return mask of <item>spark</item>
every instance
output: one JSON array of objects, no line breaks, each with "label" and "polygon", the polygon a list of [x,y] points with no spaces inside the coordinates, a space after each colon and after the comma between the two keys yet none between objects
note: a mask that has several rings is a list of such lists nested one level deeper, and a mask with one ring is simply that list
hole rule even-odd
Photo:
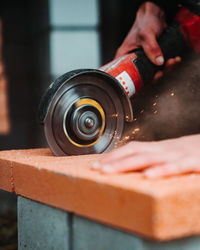
[{"label": "spark", "polygon": [[174,96],[174,93],[172,91],[171,96]]},{"label": "spark", "polygon": [[156,106],[157,105],[156,101],[154,104],[153,102],[153,106]]},{"label": "spark", "polygon": [[125,136],[125,138],[123,139],[127,140],[131,137],[129,136]]},{"label": "spark", "polygon": [[137,118],[134,118],[133,121],[137,121]]},{"label": "spark", "polygon": [[138,132],[139,130],[140,132],[140,128],[135,128],[132,132],[132,134],[134,134]]},{"label": "spark", "polygon": [[118,116],[117,112],[116,114],[112,114],[112,117],[118,117]]},{"label": "spark", "polygon": [[158,110],[154,111],[154,114],[157,114],[158,111],[156,111]]},{"label": "spark", "polygon": [[140,111],[141,115],[144,111],[144,109],[143,109]]}]

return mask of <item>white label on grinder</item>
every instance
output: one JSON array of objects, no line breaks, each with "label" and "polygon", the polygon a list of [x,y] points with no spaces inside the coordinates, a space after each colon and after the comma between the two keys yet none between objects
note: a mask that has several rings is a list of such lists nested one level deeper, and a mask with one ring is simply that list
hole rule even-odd
[{"label": "white label on grinder", "polygon": [[117,81],[118,80],[125,90],[128,96],[130,97],[135,94],[135,87],[134,83],[129,75],[126,71],[124,71],[117,76],[116,77]]}]

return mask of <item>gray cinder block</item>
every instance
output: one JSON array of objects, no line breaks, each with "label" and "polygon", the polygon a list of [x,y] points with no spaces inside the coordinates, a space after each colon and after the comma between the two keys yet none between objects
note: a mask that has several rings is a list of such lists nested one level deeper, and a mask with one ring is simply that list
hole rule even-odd
[{"label": "gray cinder block", "polygon": [[25,249],[26,250],[32,249],[37,250],[69,250],[69,225],[68,227],[69,220],[68,213],[42,204],[22,197],[18,197],[18,249],[21,250]]},{"label": "gray cinder block", "polygon": [[112,250],[110,249],[117,250],[200,250],[200,237],[196,236],[197,237],[192,237],[165,242],[157,242],[148,240],[141,237],[126,233],[108,226],[74,215],[73,220],[73,246],[74,246],[73,250]]},{"label": "gray cinder block", "polygon": [[74,250],[111,250],[111,249],[116,250],[144,250],[143,246],[143,242],[141,238],[136,236],[125,233],[113,228],[92,221],[75,215],[73,219],[73,242]]},{"label": "gray cinder block", "polygon": [[100,250],[175,250],[200,250],[200,237],[196,236],[165,242],[157,242],[148,240],[141,237],[130,234],[100,223],[69,213],[42,204],[22,197],[18,197],[18,250],[27,250],[31,249],[38,250]]}]

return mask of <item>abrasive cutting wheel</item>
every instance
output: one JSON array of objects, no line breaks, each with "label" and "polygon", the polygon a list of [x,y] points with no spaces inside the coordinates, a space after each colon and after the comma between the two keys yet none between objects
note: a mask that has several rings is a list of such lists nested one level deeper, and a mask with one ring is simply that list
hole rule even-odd
[{"label": "abrasive cutting wheel", "polygon": [[44,123],[45,136],[52,151],[57,155],[75,155],[101,153],[106,152],[113,149],[122,136],[125,121],[124,118],[125,117],[123,103],[127,96],[114,78],[105,73],[98,70],[75,70],[61,76],[53,83],[51,85],[43,97],[40,106],[40,121]]}]

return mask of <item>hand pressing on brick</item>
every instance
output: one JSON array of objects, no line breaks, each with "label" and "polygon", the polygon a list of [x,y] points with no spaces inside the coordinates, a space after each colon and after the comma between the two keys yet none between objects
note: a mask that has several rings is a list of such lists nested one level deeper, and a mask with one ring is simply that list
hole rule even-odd
[{"label": "hand pressing on brick", "polygon": [[94,162],[93,168],[103,173],[107,174],[111,174],[123,172],[138,171],[142,171],[145,176],[149,178],[158,178],[166,176],[176,175],[188,173],[193,172],[200,173],[200,135],[195,135],[191,136],[188,136],[172,139],[154,142],[142,142],[134,141],[127,144],[107,154],[98,162]]},{"label": "hand pressing on brick", "polygon": [[[141,5],[137,12],[135,21],[134,23],[122,44],[117,51],[115,58],[120,57],[140,47],[142,47],[145,53],[151,62],[159,66],[164,64],[164,59],[163,54],[157,41],[157,38],[161,35],[163,31],[167,26],[165,19],[165,13],[160,7],[155,4],[151,2],[146,2]],[[168,71],[181,61],[181,57],[178,57],[169,59],[166,63],[166,71]],[[163,76],[163,72],[159,71],[155,76],[155,80],[156,80]]]}]

